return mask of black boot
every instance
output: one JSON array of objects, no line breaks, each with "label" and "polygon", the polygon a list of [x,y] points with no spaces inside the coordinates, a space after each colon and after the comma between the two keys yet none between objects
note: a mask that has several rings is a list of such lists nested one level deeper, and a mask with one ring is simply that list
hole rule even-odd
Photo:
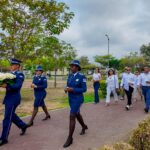
[{"label": "black boot", "polygon": [[21,132],[22,131],[20,134],[21,136],[25,135],[27,128],[31,126],[27,125],[25,127],[21,128]]},{"label": "black boot", "polygon": [[88,130],[88,127],[85,125],[82,129],[80,135],[84,135],[86,130]]},{"label": "black boot", "polygon": [[8,141],[6,140],[0,140],[0,146],[2,146],[8,143]]},{"label": "black boot", "polygon": [[88,129],[87,125],[85,125],[84,121],[80,113],[76,115],[78,122],[81,124],[82,128],[80,135],[84,135],[86,130]]},{"label": "black boot", "polygon": [[70,146],[72,143],[73,145],[73,138],[68,138],[66,142],[63,147],[66,148]]},{"label": "black boot", "polygon": [[149,111],[150,110],[146,108],[144,109],[145,113],[148,113]]},{"label": "black boot", "polygon": [[68,138],[66,142],[63,146],[65,148],[69,147],[73,142],[73,137],[72,139],[75,128],[76,121],[75,118],[76,120],[76,115],[72,114],[70,116],[70,123],[69,130],[69,134]]}]

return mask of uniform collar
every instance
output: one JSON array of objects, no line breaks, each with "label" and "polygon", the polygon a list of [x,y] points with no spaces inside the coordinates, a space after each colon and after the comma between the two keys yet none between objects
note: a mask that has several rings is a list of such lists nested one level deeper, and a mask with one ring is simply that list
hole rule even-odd
[{"label": "uniform collar", "polygon": [[79,73],[77,72],[73,74],[74,76],[74,77]]},{"label": "uniform collar", "polygon": [[36,77],[41,77],[43,75],[36,75]]}]

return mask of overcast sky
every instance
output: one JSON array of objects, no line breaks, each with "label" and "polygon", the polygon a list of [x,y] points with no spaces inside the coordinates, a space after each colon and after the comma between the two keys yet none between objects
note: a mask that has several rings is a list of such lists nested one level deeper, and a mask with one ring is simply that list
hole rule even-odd
[{"label": "overcast sky", "polygon": [[70,8],[75,14],[75,16],[71,24],[69,29],[64,31],[60,36],[61,39],[66,41],[72,44],[77,50],[79,56],[86,55],[92,60],[94,55],[103,55],[107,54],[107,40],[105,36],[106,32],[110,37],[110,53],[117,57],[121,57],[127,54],[132,51],[138,51],[142,44],[146,44],[150,42],[150,11],[149,7],[150,5],[150,0],[59,0],[67,3]]}]

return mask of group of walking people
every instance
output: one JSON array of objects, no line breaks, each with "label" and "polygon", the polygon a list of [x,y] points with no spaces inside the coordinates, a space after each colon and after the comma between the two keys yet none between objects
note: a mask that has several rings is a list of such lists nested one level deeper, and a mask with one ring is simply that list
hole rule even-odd
[{"label": "group of walking people", "polygon": [[[5,105],[5,113],[3,123],[2,133],[0,139],[0,146],[8,143],[8,138],[11,126],[13,122],[17,127],[21,129],[21,136],[25,134],[28,128],[34,125],[34,120],[37,114],[39,106],[40,108],[41,106],[46,115],[43,121],[47,120],[51,118],[46,106],[44,100],[46,96],[47,81],[46,77],[42,75],[44,70],[43,70],[42,66],[38,65],[35,70],[36,73],[33,79],[31,86],[34,90],[34,98],[35,96],[33,111],[30,121],[26,123],[19,118],[15,112],[17,108],[21,102],[21,96],[20,92],[25,78],[23,73],[19,71],[22,62],[16,59],[12,59],[10,62],[11,67],[10,72],[17,76],[14,80],[14,84],[2,84],[0,87],[6,89],[6,94],[4,98],[3,104]],[[143,90],[142,91],[145,101],[145,112],[148,113],[150,106],[150,71],[149,67],[144,67],[144,71],[142,73],[136,72],[135,74],[131,73],[131,68],[126,66],[125,71],[122,75],[121,83],[119,85],[118,75],[113,69],[109,69],[106,80],[107,87],[106,88],[107,93],[106,100],[106,106],[110,106],[111,94],[113,92],[116,104],[118,101],[118,95],[119,87],[124,90],[127,96],[127,103],[126,110],[130,110],[132,106],[132,94],[137,95],[137,91],[142,95],[139,91]],[[86,76],[80,73],[81,68],[79,60],[75,60],[70,63],[70,68],[71,72],[68,77],[66,86],[64,92],[68,94],[68,98],[70,107],[69,124],[69,131],[67,139],[63,147],[66,148],[70,146],[73,142],[73,135],[75,128],[76,124],[76,120],[81,124],[81,130],[80,135],[84,135],[88,127],[85,123],[81,114],[80,109],[84,101],[84,97],[83,93],[87,91]],[[93,81],[95,100],[95,104],[99,103],[99,93],[100,83],[102,76],[98,67],[93,75]]]},{"label": "group of walking people", "polygon": [[[3,103],[5,106],[5,111],[3,123],[2,133],[0,139],[0,146],[2,146],[8,143],[8,138],[10,130],[12,123],[14,123],[20,130],[21,128],[21,132],[20,134],[21,136],[25,134],[28,128],[34,125],[34,120],[37,114],[39,106],[40,108],[41,106],[46,115],[43,121],[45,121],[51,118],[46,106],[44,100],[46,96],[47,81],[46,77],[42,75],[44,70],[43,70],[42,66],[38,65],[35,70],[35,75],[32,82],[31,86],[34,90],[34,96],[35,98],[34,103],[34,107],[31,119],[28,123],[26,123],[19,118],[16,113],[15,114],[17,108],[21,102],[21,94],[20,92],[25,78],[23,73],[19,71],[20,69],[21,61],[16,59],[11,59],[10,64],[11,66],[9,71],[17,77],[14,80],[14,84],[4,84],[0,85],[1,88],[5,88],[6,92]],[[73,142],[73,135],[75,128],[76,120],[79,122],[82,128],[80,135],[84,135],[86,130],[88,129],[88,127],[84,122],[84,121],[80,112],[80,108],[84,101],[84,98],[83,93],[86,92],[87,88],[86,83],[86,77],[82,74],[78,72],[81,70],[80,62],[77,60],[75,60],[70,63],[71,74],[69,74],[66,87],[65,86],[64,92],[68,93],[69,102],[70,106],[70,114],[69,133],[67,139],[64,145],[62,146],[65,148],[69,147]]]},{"label": "group of walking people", "polygon": [[[139,71],[135,71],[135,73],[132,73],[130,67],[125,67],[123,72],[122,75],[120,82],[119,81],[118,76],[115,70],[113,69],[109,69],[107,74],[106,77],[106,92],[107,90],[106,99],[106,106],[109,106],[110,104],[111,94],[113,94],[114,98],[116,103],[118,103],[119,98],[118,96],[121,92],[122,96],[120,99],[124,99],[125,94],[127,98],[127,101],[126,110],[130,110],[132,108],[132,104],[133,98],[135,101],[139,98],[143,99],[144,96],[145,104],[145,112],[147,113],[149,112],[150,102],[150,68],[147,66],[145,66],[141,72]],[[101,72],[100,74],[100,69],[97,68],[95,73],[93,75],[93,81],[95,100],[94,102],[97,103],[99,102],[99,92],[100,84],[102,77]]]}]

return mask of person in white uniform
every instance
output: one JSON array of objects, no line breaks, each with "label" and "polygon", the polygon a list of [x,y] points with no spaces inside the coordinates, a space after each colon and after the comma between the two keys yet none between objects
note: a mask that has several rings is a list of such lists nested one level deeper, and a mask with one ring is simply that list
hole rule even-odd
[{"label": "person in white uniform", "polygon": [[132,96],[134,88],[135,81],[135,77],[134,74],[131,73],[131,68],[128,67],[127,72],[122,78],[121,84],[121,88],[124,88],[125,92],[127,96],[127,103],[126,110],[129,110],[132,105]]},{"label": "person in white uniform", "polygon": [[140,76],[140,72],[138,71],[136,71],[134,75],[135,75],[135,81],[133,94],[133,98],[136,102],[140,96],[141,99],[141,101],[143,97],[142,96],[141,87],[138,86],[138,84]]},{"label": "person in white uniform", "polygon": [[144,109],[147,114],[149,112],[150,104],[150,68],[148,67],[144,67],[144,71],[140,76],[138,84],[138,86],[141,86],[142,87],[142,91],[144,96],[145,102],[145,109]]},{"label": "person in white uniform", "polygon": [[[121,95],[120,100],[124,100],[125,98],[125,91],[122,87],[121,91]],[[123,72],[121,77],[123,80],[123,76],[127,74],[128,67],[127,66],[124,68],[124,72]],[[122,80],[120,81],[122,82]],[[121,84],[122,84],[123,83],[121,83]]]},{"label": "person in white uniform", "polygon": [[94,102],[95,104],[99,103],[99,95],[98,91],[100,87],[100,82],[101,78],[100,69],[98,68],[96,68],[95,73],[93,75],[93,80],[94,94]]},{"label": "person in white uniform", "polygon": [[112,69],[111,68],[108,72],[108,76],[106,80],[107,88],[106,104],[106,106],[109,106],[110,102],[110,97],[112,92],[113,93],[115,101],[118,102],[118,96],[116,90],[117,89],[119,89],[118,77],[119,76],[115,75],[115,71]]}]

